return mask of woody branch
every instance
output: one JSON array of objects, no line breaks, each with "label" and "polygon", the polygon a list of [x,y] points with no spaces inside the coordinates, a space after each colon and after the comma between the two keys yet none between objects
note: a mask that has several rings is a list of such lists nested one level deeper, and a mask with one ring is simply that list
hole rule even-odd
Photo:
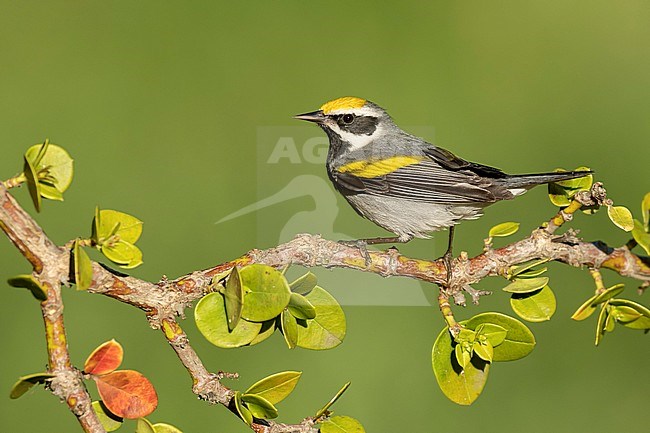
[{"label": "woody branch", "polygon": [[[369,251],[369,263],[365,253],[356,248],[308,234],[298,235],[291,241],[266,250],[252,250],[240,257],[205,270],[196,271],[174,280],[162,279],[157,284],[112,273],[97,263],[93,263],[93,282],[88,292],[104,295],[134,306],[144,311],[152,327],[163,330],[170,344],[193,379],[193,392],[209,402],[222,404],[232,410],[233,391],[219,383],[224,373],[211,373],[205,368],[176,320],[176,316],[183,316],[184,310],[207,293],[211,284],[226,277],[233,267],[257,263],[278,267],[294,264],[309,267],[340,267],[375,273],[385,277],[394,276],[408,277],[441,285],[441,300],[453,296],[455,303],[463,303],[462,291],[468,292],[476,303],[482,292],[470,287],[488,276],[504,275],[509,267],[536,259],[555,260],[575,267],[604,268],[641,281],[643,287],[650,285],[650,267],[626,247],[610,248],[601,243],[583,241],[571,230],[560,236],[554,233],[581,207],[603,202],[606,198],[601,184],[595,183],[591,190],[578,195],[570,206],[559,212],[542,228],[535,229],[528,237],[498,249],[486,248],[485,252],[470,259],[464,252],[453,261],[451,283],[447,287],[447,271],[443,261],[404,257],[397,250]],[[62,306],[59,287],[61,283],[69,283],[69,251],[54,245],[29,215],[17,204],[4,187],[0,186],[0,226],[14,244],[34,267],[35,276],[42,282],[53,286],[52,296],[44,304],[53,305],[60,316],[62,333]],[[313,419],[307,417],[301,424],[289,425],[256,419],[252,427],[255,431],[267,433],[293,432],[300,433],[317,433]],[[66,348],[59,355],[48,339],[48,351],[54,353],[55,365],[70,366]],[[83,397],[73,410],[94,419],[88,400]],[[82,384],[64,397],[68,400],[70,396],[86,392]],[[81,403],[83,410],[77,409]]]}]

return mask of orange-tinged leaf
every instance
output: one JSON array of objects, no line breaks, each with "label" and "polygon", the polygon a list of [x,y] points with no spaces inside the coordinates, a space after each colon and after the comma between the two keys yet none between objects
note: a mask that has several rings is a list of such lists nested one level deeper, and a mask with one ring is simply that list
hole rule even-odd
[{"label": "orange-tinged leaf", "polygon": [[102,344],[91,353],[84,364],[84,371],[89,374],[100,375],[109,373],[117,369],[121,363],[123,358],[123,347],[115,340],[113,339]]},{"label": "orange-tinged leaf", "polygon": [[120,370],[101,376],[94,377],[100,395],[107,408],[114,414],[123,418],[134,419],[147,416],[154,411],[158,403],[158,399],[157,394],[151,382],[138,371],[130,370]]}]

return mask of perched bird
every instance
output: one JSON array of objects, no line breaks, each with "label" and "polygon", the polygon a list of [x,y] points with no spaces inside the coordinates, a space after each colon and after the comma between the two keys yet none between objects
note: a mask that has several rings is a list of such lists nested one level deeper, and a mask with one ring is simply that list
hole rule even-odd
[{"label": "perched bird", "polygon": [[513,199],[535,186],[584,176],[592,172],[581,171],[509,175],[496,168],[467,161],[456,156],[449,151],[408,133],[398,127],[384,109],[369,101],[358,97],[343,97],[325,103],[319,110],[294,116],[294,118],[316,123],[326,132],[330,144],[327,159],[327,173],[334,186],[360,215],[396,235],[395,237],[364,239],[358,241],[367,244],[407,242],[413,238],[429,238],[431,232],[450,227],[449,246],[444,257],[449,267],[451,256],[454,225],[462,220],[480,218],[485,207],[498,201]]}]

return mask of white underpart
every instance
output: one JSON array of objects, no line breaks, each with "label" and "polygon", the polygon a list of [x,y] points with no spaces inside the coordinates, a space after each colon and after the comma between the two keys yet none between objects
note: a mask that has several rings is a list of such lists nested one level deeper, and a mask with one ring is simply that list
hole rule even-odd
[{"label": "white underpart", "polygon": [[482,206],[476,205],[460,205],[417,202],[406,199],[382,196],[375,196],[367,194],[358,194],[345,197],[366,218],[383,228],[399,236],[402,241],[407,241],[414,237],[421,238],[429,238],[431,232],[438,231],[456,224],[462,220],[479,218],[482,214]]}]

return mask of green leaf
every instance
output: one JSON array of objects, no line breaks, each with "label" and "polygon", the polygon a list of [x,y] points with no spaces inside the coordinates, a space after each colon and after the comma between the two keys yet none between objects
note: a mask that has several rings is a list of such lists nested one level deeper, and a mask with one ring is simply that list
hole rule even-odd
[{"label": "green leaf", "polygon": [[491,344],[487,340],[484,342],[475,342],[472,347],[475,354],[480,358],[485,361],[489,363],[493,361],[494,350]]},{"label": "green leaf", "polygon": [[540,259],[536,260],[533,260],[523,265],[517,266],[511,266],[508,271],[509,276],[510,275],[509,279],[520,275],[525,273],[535,267],[541,264],[545,263],[549,261],[549,259]]},{"label": "green leaf", "polygon": [[595,312],[597,304],[594,304],[594,300],[597,298],[597,294],[588,299],[575,311],[571,317],[571,319],[578,321],[582,321],[589,317]]},{"label": "green leaf", "polygon": [[486,383],[490,367],[490,364],[479,359],[475,358],[463,369],[457,361],[453,344],[448,328],[445,327],[438,336],[433,346],[432,355],[432,362],[433,370],[439,386],[445,396],[455,403],[463,405],[469,405],[473,403],[481,393]]},{"label": "green leaf", "polygon": [[142,222],[136,218],[128,214],[113,210],[101,210],[96,207],[92,227],[92,233],[91,238],[94,243],[107,258],[125,269],[131,269],[136,267],[143,263],[141,250],[134,245],[141,235],[142,231]]},{"label": "green leaf", "polygon": [[549,198],[553,205],[560,207],[564,207],[570,205],[570,200],[569,200],[567,191],[562,187],[556,183],[548,183],[548,192]]},{"label": "green leaf", "polygon": [[613,306],[610,310],[610,316],[613,316],[618,322],[624,323],[631,322],[643,316],[642,314],[635,309],[631,307],[625,306]]},{"label": "green leaf", "polygon": [[164,423],[157,423],[153,425],[155,432],[156,433],[182,433],[182,431],[176,427],[172,425]]},{"label": "green leaf", "polygon": [[104,254],[104,256],[113,262],[117,264],[123,265],[127,264],[131,261],[135,254],[135,249],[136,247],[132,244],[120,241],[118,241],[111,244],[112,245],[105,244],[100,247],[100,251]]},{"label": "green leaf", "polygon": [[236,409],[241,419],[245,421],[249,426],[252,425],[253,419],[251,412],[243,404],[241,398],[242,397],[240,392],[236,391],[234,396]]},{"label": "green leaf", "polygon": [[60,200],[61,194],[66,191],[72,182],[73,174],[73,160],[65,149],[61,147],[46,141],[46,143],[32,146],[25,152],[25,158],[29,160],[38,174],[40,184],[49,179],[50,188],[45,188],[40,191],[42,196],[49,199]]},{"label": "green leaf", "polygon": [[282,273],[269,266],[260,264],[255,264],[244,267],[240,270],[241,282],[245,293],[243,301],[243,305],[241,316],[247,320],[259,322],[269,320],[279,315],[288,305],[290,298],[290,292],[288,283]]},{"label": "green leaf", "polygon": [[624,290],[624,283],[619,283],[607,289],[601,293],[595,296],[592,301],[592,305],[595,306],[613,298],[619,294]]},{"label": "green leaf", "polygon": [[257,337],[262,327],[262,323],[251,322],[244,320],[240,320],[236,327],[231,332],[228,327],[224,302],[224,299],[221,294],[215,292],[204,296],[197,304],[195,311],[195,321],[199,330],[207,340],[218,347],[225,348],[239,347],[248,344]]},{"label": "green leaf", "polygon": [[331,406],[343,395],[350,386],[352,382],[348,382],[342,386],[339,390],[316,414],[314,418],[318,419],[319,418],[328,411]]},{"label": "green leaf", "polygon": [[520,223],[514,222],[505,222],[494,226],[489,230],[488,237],[504,237],[509,236],[515,233],[519,230]]},{"label": "green leaf", "polygon": [[483,335],[490,343],[494,347],[498,346],[504,342],[507,335],[507,331],[504,327],[490,323],[483,323],[476,328],[476,337],[480,339]]},{"label": "green leaf", "polygon": [[308,272],[291,283],[290,284],[290,288],[292,292],[297,293],[303,295],[307,295],[317,284],[317,278],[312,272]]},{"label": "green leaf", "polygon": [[650,255],[650,233],[647,233],[645,229],[642,224],[638,220],[634,219],[634,228],[632,231],[633,238],[634,238],[638,245],[644,249],[646,253]]},{"label": "green leaf", "polygon": [[[557,182],[556,183],[563,188],[568,191],[570,197],[573,197],[578,191],[590,189],[593,183],[593,177],[592,173],[587,175],[579,178],[570,179]],[[590,171],[590,168],[582,166],[575,169],[572,171]]]},{"label": "green leaf", "polygon": [[628,322],[623,323],[623,326],[627,327],[631,329],[637,329],[647,331],[645,330],[650,330],[650,318],[649,318],[645,316],[640,316],[638,319]]},{"label": "green leaf", "polygon": [[503,288],[503,291],[511,293],[528,293],[536,291],[542,288],[547,285],[549,281],[549,277],[536,277],[534,278],[517,278],[513,280],[510,284]]},{"label": "green leaf", "polygon": [[42,206],[41,191],[41,185],[38,181],[37,173],[36,170],[30,161],[25,157],[24,160],[24,166],[23,171],[25,175],[29,193],[33,203],[37,212],[40,212]]},{"label": "green leaf", "polygon": [[[588,190],[591,186],[593,182],[593,175],[589,174],[580,178],[571,179],[562,181],[554,182],[548,184],[548,192],[551,202],[558,207],[564,207],[569,205],[572,197],[578,192],[582,190]],[[579,171],[590,170],[586,167],[579,167],[574,170]],[[561,169],[556,169],[555,172],[564,172],[567,170]]]},{"label": "green leaf", "polygon": [[644,316],[650,318],[650,309],[649,309],[642,305],[632,301],[624,299],[610,299],[610,305],[615,306],[626,306],[634,309]]},{"label": "green leaf", "polygon": [[292,349],[296,347],[298,339],[298,326],[297,319],[285,309],[281,314],[280,319],[281,329],[286,343],[289,349]]},{"label": "green leaf", "polygon": [[608,318],[608,311],[607,304],[604,304],[601,308],[598,318],[596,329],[595,345],[598,346],[602,339],[605,333],[606,329],[606,322]]},{"label": "green leaf", "polygon": [[611,221],[618,227],[627,232],[632,231],[634,227],[633,218],[631,213],[626,207],[622,206],[608,206],[608,215]]},{"label": "green leaf", "polygon": [[47,298],[47,289],[40,284],[40,282],[31,275],[23,274],[12,277],[7,280],[9,285],[13,287],[20,288],[25,288],[31,291],[32,295],[39,301],[45,301]]},{"label": "green leaf", "polygon": [[93,275],[92,262],[85,251],[79,244],[79,240],[75,240],[73,247],[74,267],[75,282],[77,290],[86,290],[92,285]]},{"label": "green leaf", "polygon": [[100,209],[97,205],[95,208],[94,215],[91,226],[91,238],[93,245],[99,245],[99,227],[101,224],[101,220]]},{"label": "green leaf", "polygon": [[234,266],[226,283],[224,294],[225,300],[225,305],[228,322],[228,327],[231,332],[234,329],[240,320],[243,304],[243,299],[244,293],[240,275],[236,266]]},{"label": "green leaf", "polygon": [[[37,147],[37,151],[36,155],[32,158],[33,157],[30,157],[30,161],[32,162],[35,167],[39,165],[47,150],[50,144],[48,138],[46,138],[44,142],[40,144],[37,144],[31,147]],[[30,150],[29,148],[28,151]]]},{"label": "green leaf", "polygon": [[63,194],[53,186],[52,186],[42,181],[39,184],[42,197],[44,197],[53,200],[60,201],[64,201]]},{"label": "green leaf", "polygon": [[641,205],[642,217],[644,225],[645,231],[650,231],[649,229],[650,223],[650,192],[649,192],[647,193],[646,193],[642,201]]},{"label": "green leaf", "polygon": [[275,419],[278,415],[278,411],[272,403],[260,396],[256,394],[243,394],[241,398],[244,403],[246,404],[252,415],[258,418],[267,419]]},{"label": "green leaf", "polygon": [[315,307],[316,315],[314,319],[306,321],[306,326],[298,326],[298,338],[297,345],[303,348],[315,350],[323,350],[332,348],[338,346],[344,338],[346,333],[346,321],[344,313],[337,301],[326,291],[317,285],[305,298]]},{"label": "green leaf", "polygon": [[461,328],[460,331],[456,337],[455,337],[454,341],[458,343],[467,342],[471,342],[475,341],[477,332],[465,328]]},{"label": "green leaf", "polygon": [[134,250],[133,254],[131,255],[131,259],[128,264],[122,265],[121,266],[122,268],[127,269],[132,269],[142,264],[143,262],[142,257],[143,259],[143,254],[141,250],[137,247],[133,246]]},{"label": "green leaf", "polygon": [[136,429],[136,433],[156,433],[154,428],[151,422],[145,418],[138,418],[137,420]]},{"label": "green leaf", "polygon": [[276,320],[275,318],[268,321],[262,322],[260,330],[258,334],[249,344],[251,346],[258,344],[262,342],[268,338],[275,332],[276,326]]},{"label": "green leaf", "polygon": [[324,421],[320,425],[320,433],[365,433],[364,429],[360,422],[353,418],[345,416],[334,416]]},{"label": "green leaf", "polygon": [[524,271],[516,275],[520,278],[532,278],[537,277],[547,272],[549,268],[545,267],[542,267],[544,268],[533,269],[529,269],[531,270]]},{"label": "green leaf", "polygon": [[301,376],[302,372],[294,371],[285,371],[271,375],[260,380],[254,384],[245,391],[245,394],[255,394],[265,399],[272,404],[276,404],[280,402],[292,393]]},{"label": "green leaf", "polygon": [[611,312],[611,308],[610,308],[607,313],[607,317],[605,323],[605,328],[604,328],[606,332],[613,332],[615,328],[616,319],[612,316]]},{"label": "green leaf", "polygon": [[462,369],[465,369],[469,364],[471,360],[472,354],[471,346],[468,342],[463,342],[455,345],[454,352],[455,358],[456,356],[456,361]]},{"label": "green leaf", "polygon": [[[135,244],[142,234],[142,221],[128,214],[118,211],[107,209],[96,210],[96,215],[99,215],[99,222],[97,223],[95,218],[95,224],[97,232],[97,243],[101,245],[105,242],[110,240],[113,236],[117,236],[120,240],[130,244]],[[119,226],[117,230],[114,229]]]},{"label": "green leaf", "polygon": [[106,432],[110,432],[114,431],[118,429],[122,426],[124,419],[110,412],[103,403],[102,401],[92,401],[92,407],[98,418],[102,426]]},{"label": "green leaf", "polygon": [[556,299],[553,292],[547,284],[540,290],[534,292],[522,294],[513,294],[510,300],[511,307],[516,314],[523,319],[532,322],[540,322],[550,320],[556,310]]},{"label": "green leaf", "polygon": [[532,332],[521,322],[516,319],[504,314],[492,312],[479,314],[473,317],[465,322],[461,322],[467,329],[475,330],[481,323],[497,325],[507,330],[506,339],[500,344],[494,347],[494,356],[493,361],[497,362],[502,361],[509,361],[519,359],[528,355],[534,348],[536,343]]},{"label": "green leaf", "polygon": [[290,300],[288,305],[288,309],[291,314],[296,318],[305,320],[312,319],[316,318],[316,311],[314,307],[304,296],[297,293],[291,293]]},{"label": "green leaf", "polygon": [[42,384],[56,376],[55,375],[43,372],[41,373],[36,373],[20,377],[18,381],[12,386],[10,393],[10,399],[17,399],[23,395],[36,384]]},{"label": "green leaf", "polygon": [[109,244],[103,244],[100,248],[105,257],[106,257],[113,262],[126,269],[134,268],[142,264],[142,253],[140,249],[134,245],[128,242],[122,240]]},{"label": "green leaf", "polygon": [[119,266],[125,269],[132,269],[136,267],[137,267],[143,263],[142,256],[143,258],[143,254],[142,252],[139,248],[134,246],[134,251],[129,262],[129,263]]}]

